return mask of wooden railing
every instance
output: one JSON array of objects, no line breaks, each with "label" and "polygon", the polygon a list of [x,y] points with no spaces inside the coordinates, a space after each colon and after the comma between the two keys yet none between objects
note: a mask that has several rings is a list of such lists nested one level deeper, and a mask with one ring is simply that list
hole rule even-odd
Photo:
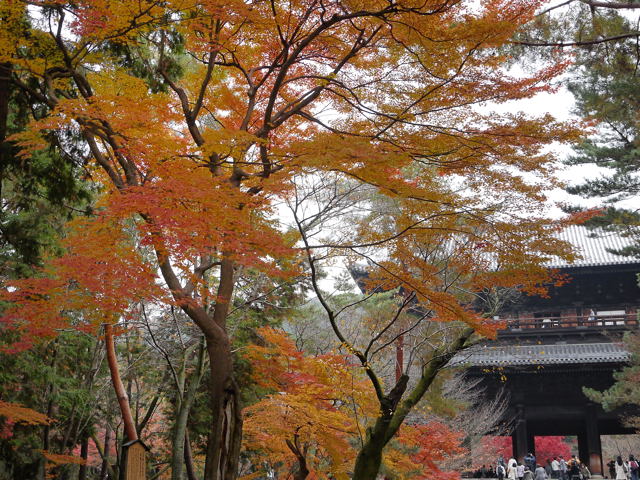
[{"label": "wooden railing", "polygon": [[543,329],[580,328],[590,328],[599,329],[612,327],[625,328],[636,328],[639,326],[638,313],[632,313],[630,314],[603,315],[568,316],[536,318],[538,317],[514,318],[507,319],[506,330]]}]

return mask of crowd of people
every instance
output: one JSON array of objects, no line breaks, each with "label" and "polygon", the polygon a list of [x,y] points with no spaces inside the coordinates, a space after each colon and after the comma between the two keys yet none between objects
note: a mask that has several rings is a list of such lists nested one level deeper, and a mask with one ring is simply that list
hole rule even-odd
[{"label": "crowd of people", "polygon": [[[528,453],[521,464],[512,457],[506,462],[501,455],[495,465],[484,465],[475,472],[475,478],[496,478],[500,480],[587,480],[591,478],[591,473],[586,464],[574,455],[567,460],[560,456],[547,459],[544,465],[540,464],[532,453]],[[640,466],[633,455],[629,455],[629,461],[623,461],[621,455],[607,464],[609,471],[609,478],[613,480],[639,480]]]},{"label": "crowd of people", "polygon": [[609,470],[609,478],[617,480],[639,480],[640,469],[640,465],[633,455],[630,455],[628,461],[624,462],[621,456],[617,456],[617,458],[607,463],[607,466]]}]

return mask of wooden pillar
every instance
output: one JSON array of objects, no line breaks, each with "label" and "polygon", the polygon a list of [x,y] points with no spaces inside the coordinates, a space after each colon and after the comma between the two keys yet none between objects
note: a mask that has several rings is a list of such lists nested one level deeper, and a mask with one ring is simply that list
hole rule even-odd
[{"label": "wooden pillar", "polygon": [[560,322],[563,320],[568,323],[572,325],[579,325],[583,324],[584,319],[582,313],[582,309],[578,307],[579,308],[566,309],[561,312],[561,316],[562,318],[558,321]]},{"label": "wooden pillar", "polygon": [[588,457],[583,459],[588,465],[590,470],[593,475],[603,475],[602,450],[598,425],[597,410],[597,406],[594,404],[588,404],[585,417],[586,445],[587,452]]},{"label": "wooden pillar", "polygon": [[529,312],[523,311],[519,311],[517,317],[514,321],[512,325],[512,328],[521,328],[521,322],[530,322],[530,317],[534,316]]},{"label": "wooden pillar", "polygon": [[[535,456],[536,455],[535,448],[535,436],[532,434],[528,434],[527,440],[527,444],[528,450],[527,448],[527,453],[531,453]],[[536,463],[541,463],[540,460],[536,459]]]},{"label": "wooden pillar", "polygon": [[[589,453],[587,437],[586,432],[582,432],[577,435],[578,443],[578,458],[588,466],[591,471],[589,459]],[[567,460],[569,459],[564,459]]]},{"label": "wooden pillar", "polygon": [[528,439],[526,420],[524,414],[524,406],[520,404],[516,406],[517,410],[514,430],[512,437],[513,450],[514,458],[520,463],[522,463],[524,458],[528,452]]}]

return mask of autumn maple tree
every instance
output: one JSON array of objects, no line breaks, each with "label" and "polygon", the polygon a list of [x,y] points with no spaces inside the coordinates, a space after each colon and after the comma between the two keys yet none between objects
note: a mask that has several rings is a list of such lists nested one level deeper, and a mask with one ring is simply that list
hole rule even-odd
[{"label": "autumn maple tree", "polygon": [[[55,421],[46,415],[31,409],[15,403],[0,401],[0,438],[7,438],[13,436],[13,428],[17,425],[26,425],[30,426],[43,425],[49,425]],[[75,464],[84,465],[87,460],[78,456],[57,454],[44,450],[37,451],[42,457],[44,461],[43,468],[43,473],[49,478],[50,471],[61,465]]]},{"label": "autumn maple tree", "polygon": [[[350,479],[354,460],[368,423],[376,416],[378,406],[371,386],[361,369],[348,362],[348,355],[333,353],[313,355],[297,349],[291,339],[282,331],[264,328],[258,331],[266,345],[254,345],[246,352],[252,361],[254,375],[259,385],[271,392],[257,403],[245,409],[245,434],[244,447],[256,471],[240,478],[252,478],[264,468],[265,472],[273,468],[283,475],[290,475],[297,480],[308,478],[323,478]],[[441,471],[438,462],[465,452],[461,445],[462,434],[451,430],[441,422],[431,420],[404,426],[393,445],[385,453],[384,466],[397,479],[430,478],[444,480],[458,476],[455,472]]]},{"label": "autumn maple tree", "polygon": [[[495,467],[494,463],[500,454],[506,460],[513,456],[512,449],[512,438],[509,436],[486,436],[482,440],[477,451],[475,451],[473,457],[474,459],[473,468],[480,468],[483,464]],[[555,457],[563,456],[566,459],[571,457],[571,447],[564,436],[540,436],[535,438],[535,453],[538,465],[546,466],[548,458],[550,461]]]},{"label": "autumn maple tree", "polygon": [[[3,430],[7,428],[7,423],[11,424],[20,423],[31,425],[37,425],[50,423],[52,420],[43,414],[15,403],[0,401],[0,417],[2,417],[5,424]],[[4,432],[2,433],[5,435],[8,433]]]},{"label": "autumn maple tree", "polygon": [[370,387],[353,367],[348,365],[344,355],[330,354],[312,356],[299,351],[285,333],[271,329],[261,329],[260,334],[265,342],[264,346],[253,345],[247,352],[257,384],[269,393],[265,398],[245,409],[245,449],[253,454],[252,463],[273,468],[278,464],[282,474],[293,474],[295,479],[305,479],[311,473],[324,479],[329,473],[336,478],[347,478],[356,454],[350,441],[355,439],[359,427],[358,418],[367,416],[366,412],[375,409]]},{"label": "autumn maple tree", "polygon": [[[302,246],[314,279],[322,243],[309,242],[309,219],[298,218],[301,232],[286,232],[278,218],[277,203],[294,196],[301,179],[334,176],[371,188],[400,206],[354,228],[348,242],[324,247],[388,249],[386,287],[404,286],[443,322],[456,320],[469,326],[436,363],[440,365],[477,330],[490,335],[492,329],[454,294],[443,290],[441,270],[429,256],[416,255],[417,247],[447,244],[450,238],[433,232],[460,232],[464,241],[454,248],[457,267],[468,265],[476,271],[458,270],[456,276],[470,280],[459,288],[483,289],[489,285],[532,285],[541,280],[545,257],[566,252],[551,236],[558,225],[543,218],[543,188],[553,187],[552,156],[543,148],[551,142],[576,138],[575,128],[544,118],[484,111],[474,106],[530,97],[547,89],[566,64],[549,64],[526,76],[509,74],[504,63],[509,59],[498,50],[519,26],[531,18],[540,2],[527,0],[490,0],[479,2],[392,0],[203,1],[99,0],[10,0],[1,4],[0,62],[29,102],[34,116],[25,131],[9,138],[21,147],[24,162],[54,141],[82,168],[97,196],[90,214],[69,223],[63,245],[66,254],[50,260],[38,275],[12,283],[3,296],[10,306],[4,311],[4,325],[22,336],[12,347],[16,351],[69,326],[95,332],[99,325],[126,319],[141,301],[180,308],[205,336],[210,372],[208,381],[212,413],[204,479],[233,479],[237,473],[242,427],[241,409],[227,322],[237,280],[244,271],[256,271],[286,279],[304,269],[295,258]],[[381,427],[398,408],[407,413],[399,387],[388,392],[371,376],[381,407]],[[405,413],[394,417],[394,428],[370,431],[378,453],[400,428]],[[362,458],[353,478],[374,478],[379,461],[362,473]],[[350,342],[343,339],[366,369],[368,358]],[[496,255],[500,273],[483,268]],[[367,196],[356,200],[367,210]]]},{"label": "autumn maple tree", "polygon": [[[368,209],[353,209],[353,199],[363,194],[361,190],[343,185],[328,190],[323,184],[329,180],[323,177],[299,187],[291,203],[292,213],[304,243],[311,271],[311,281],[324,314],[319,315],[340,343],[340,347],[362,366],[371,384],[378,404],[376,417],[372,419],[354,465],[353,479],[374,479],[380,470],[385,452],[435,384],[437,378],[457,355],[474,344],[480,336],[493,337],[502,323],[492,318],[500,312],[501,301],[495,299],[518,289],[543,294],[543,282],[553,280],[543,263],[550,250],[562,252],[564,247],[549,234],[561,226],[525,215],[518,216],[507,200],[494,193],[499,203],[487,208],[487,197],[474,199],[468,191],[457,200],[442,179],[430,179],[432,191],[442,187],[440,198],[452,199],[444,205],[437,203],[419,209],[432,209],[428,226],[422,226],[422,217],[413,215],[424,200],[420,198],[390,201],[370,191]],[[319,274],[326,263],[335,262],[337,257],[352,262],[352,271],[364,293],[346,300],[324,291]],[[331,222],[334,215],[347,218],[351,228],[332,235],[323,235],[316,225]],[[383,252],[370,249],[381,241],[386,245]],[[378,292],[388,292],[385,300],[376,303]],[[462,356],[454,364],[462,367],[464,361]],[[312,207],[307,198],[314,198]]]},{"label": "autumn maple tree", "polygon": [[557,456],[562,456],[566,459],[571,457],[571,448],[564,436],[542,436],[535,438],[535,449],[538,461],[542,466],[546,465],[548,459],[552,459]]}]

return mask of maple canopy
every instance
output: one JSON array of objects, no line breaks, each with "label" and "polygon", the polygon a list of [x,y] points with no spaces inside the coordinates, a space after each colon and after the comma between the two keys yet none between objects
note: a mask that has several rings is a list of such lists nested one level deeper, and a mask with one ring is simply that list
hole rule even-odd
[{"label": "maple canopy", "polygon": [[[92,213],[69,223],[62,256],[50,259],[39,276],[13,282],[1,297],[8,302],[2,321],[23,334],[11,349],[26,348],[34,338],[54,336],[62,328],[90,329],[130,314],[141,301],[180,307],[204,334],[209,362],[213,418],[204,476],[209,480],[236,477],[242,418],[227,321],[235,298],[243,305],[255,299],[238,288],[244,275],[258,273],[291,282],[306,269],[298,254],[303,248],[312,271],[317,260],[339,252],[377,260],[378,270],[370,274],[391,289],[403,285],[441,321],[462,321],[487,336],[497,329],[468,308],[470,293],[497,287],[519,287],[533,291],[548,277],[543,263],[551,256],[571,257],[567,246],[552,237],[561,224],[545,218],[545,190],[556,186],[549,144],[578,138],[577,126],[558,123],[549,115],[537,119],[522,113],[497,113],[490,106],[552,90],[551,81],[565,70],[566,63],[549,63],[528,74],[509,74],[507,55],[500,49],[520,26],[530,20],[542,2],[531,0],[483,0],[475,3],[444,0],[199,0],[32,0],[1,3],[0,62],[10,66],[11,81],[22,90],[32,106],[33,118],[25,131],[10,137],[21,148],[25,163],[37,151],[53,144],[85,169],[85,180],[96,194]],[[344,184],[368,187],[360,195],[350,196],[348,220],[325,223],[324,213],[294,216],[298,228],[289,230],[280,208],[283,201],[299,204],[303,181],[336,179],[321,186],[339,199]],[[301,201],[320,206],[327,194],[312,191]]]},{"label": "maple canopy", "polygon": [[[372,387],[361,370],[349,363],[348,355],[334,353],[319,355],[310,355],[298,350],[284,332],[263,327],[258,333],[265,342],[264,346],[251,345],[246,354],[252,360],[253,372],[256,382],[271,393],[257,403],[245,409],[244,446],[254,465],[264,465],[266,470],[276,467],[282,475],[298,474],[306,470],[308,477],[297,476],[293,478],[349,479],[356,453],[354,446],[362,442],[366,427],[377,414],[378,407]],[[398,479],[416,479],[431,478],[441,480],[457,478],[457,473],[442,471],[439,467],[440,462],[466,453],[461,444],[463,434],[452,430],[438,421],[431,420],[416,424],[403,426],[395,442],[385,452],[384,467]],[[248,480],[266,472],[259,471],[239,477]]]},{"label": "maple canopy", "polygon": [[[202,328],[214,334],[226,312],[232,289],[223,280],[242,267],[258,268],[270,274],[282,271],[277,260],[292,254],[295,237],[283,235],[272,209],[277,199],[289,196],[296,176],[328,171],[375,186],[380,193],[404,202],[394,232],[458,231],[474,239],[475,249],[498,255],[506,278],[522,265],[538,265],[559,246],[549,240],[549,223],[538,218],[543,197],[539,188],[553,186],[551,156],[543,149],[547,143],[575,138],[575,130],[548,117],[535,119],[519,114],[484,113],[473,106],[528,97],[551,88],[549,82],[564,70],[565,64],[548,65],[529,76],[509,76],[498,48],[532,15],[539,1],[493,0],[470,5],[463,2],[369,1],[298,2],[190,1],[141,2],[96,0],[75,2],[52,1],[4,2],[0,14],[7,26],[0,37],[0,60],[13,66],[13,81],[24,89],[37,111],[27,131],[12,138],[23,147],[25,157],[54,139],[70,151],[78,141],[88,180],[99,190],[93,216],[71,223],[65,243],[68,254],[47,264],[47,277],[21,282],[8,298],[22,305],[6,316],[34,335],[47,335],[69,323],[69,311],[83,311],[83,320],[95,324],[111,321],[141,299],[180,304]],[[381,233],[361,230],[348,243],[384,243]],[[204,300],[220,305],[216,322],[209,322],[201,312]],[[447,178],[454,178],[459,183],[454,189]],[[164,281],[155,279],[158,265]]]}]

